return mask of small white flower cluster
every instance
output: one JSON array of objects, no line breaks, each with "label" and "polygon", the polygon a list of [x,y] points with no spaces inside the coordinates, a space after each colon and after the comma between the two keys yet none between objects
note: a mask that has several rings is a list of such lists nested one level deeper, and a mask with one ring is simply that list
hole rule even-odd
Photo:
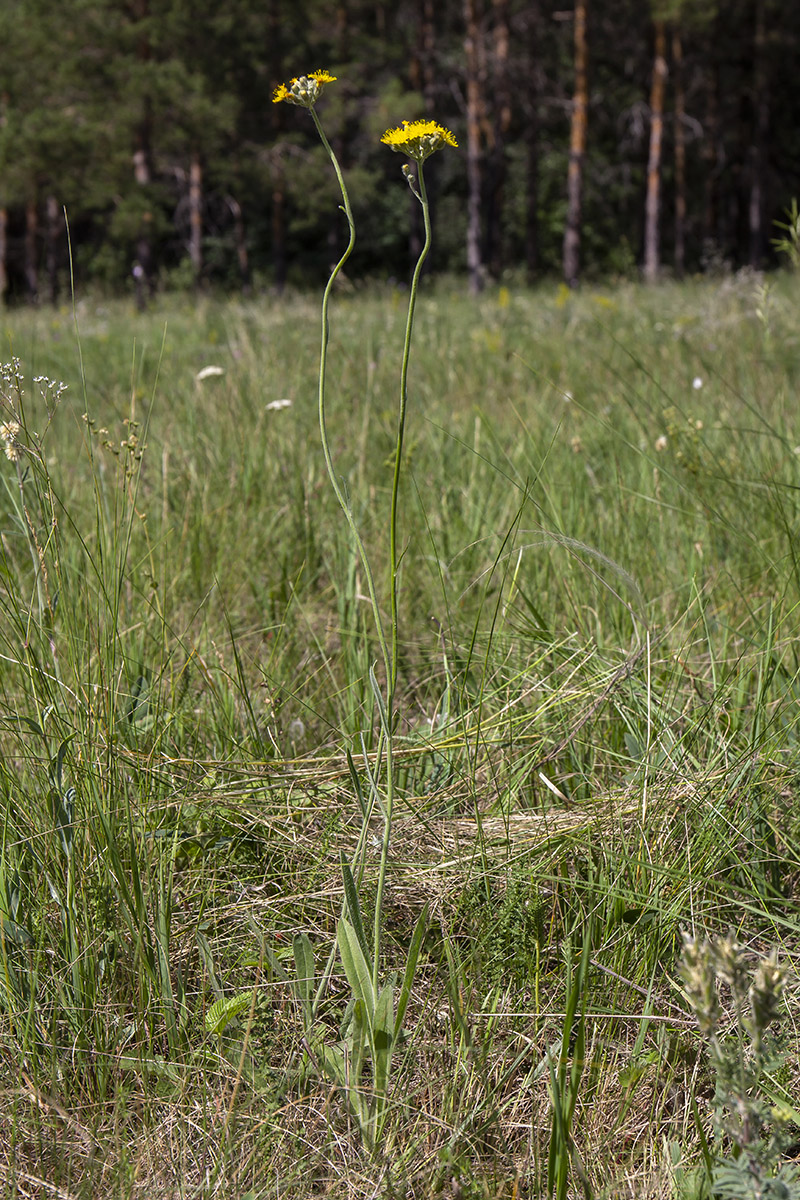
[{"label": "small white flower cluster", "polygon": [[208,365],[203,368],[196,374],[195,378],[198,383],[208,378],[220,376],[224,375],[224,368],[216,365]]},{"label": "small white flower cluster", "polygon": [[[19,462],[24,447],[27,454],[35,454],[34,446],[38,445],[38,437],[26,423],[24,441],[19,441],[23,426],[24,398],[25,394],[23,386],[24,378],[20,359],[14,356],[9,361],[0,363],[0,412],[6,413],[6,420],[0,424],[0,444],[7,459],[13,462]],[[33,376],[33,383],[46,407],[49,423],[68,385],[43,375]]]},{"label": "small white flower cluster", "polygon": [[0,391],[7,400],[8,398],[7,393],[8,389],[13,387],[14,392],[18,395],[22,395],[22,386],[23,375],[20,360],[16,357],[12,357],[8,362],[0,363]]},{"label": "small white flower cluster", "polygon": [[11,417],[0,425],[0,437],[5,455],[10,461],[17,462],[20,456],[18,437],[21,430],[21,426],[15,415],[15,405],[23,396],[22,382],[23,376],[20,360],[14,356],[7,362],[0,363],[0,404],[12,413]]},{"label": "small white flower cluster", "polygon": [[3,443],[3,447],[5,455],[10,461],[15,462],[19,460],[20,455],[19,448],[19,444],[17,440],[21,427],[18,421],[13,419],[3,423],[0,427],[0,439]]},{"label": "small white flower cluster", "polygon": [[38,385],[40,394],[50,411],[57,405],[62,395],[67,390],[68,384],[50,379],[43,375],[33,377],[33,383]]}]

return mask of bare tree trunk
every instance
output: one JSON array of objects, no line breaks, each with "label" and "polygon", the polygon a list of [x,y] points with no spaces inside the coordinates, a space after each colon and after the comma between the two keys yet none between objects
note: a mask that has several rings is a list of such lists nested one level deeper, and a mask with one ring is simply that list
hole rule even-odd
[{"label": "bare tree trunk", "polygon": [[203,199],[203,174],[202,163],[199,155],[196,151],[192,156],[190,165],[189,184],[189,222],[190,226],[189,247],[189,254],[192,266],[195,286],[200,286],[203,267],[203,248],[202,243],[203,225],[202,221]]},{"label": "bare tree trunk", "polygon": [[[142,214],[136,246],[136,261],[134,265],[134,275],[136,286],[137,306],[141,312],[146,307],[147,299],[153,295],[154,286],[152,231],[153,219],[151,211],[146,206]],[[144,189],[149,187],[152,181],[151,160],[151,137],[150,104],[146,99],[144,116],[137,132],[137,142],[133,157],[134,176],[137,184]]]},{"label": "bare tree trunk", "polygon": [[525,253],[526,275],[529,283],[533,282],[538,272],[539,260],[539,230],[538,207],[539,175],[539,144],[538,113],[529,119],[525,133],[526,153],[526,200]]},{"label": "bare tree trunk", "polygon": [[24,262],[24,272],[29,300],[33,303],[37,302],[39,297],[38,264],[37,244],[38,240],[38,214],[36,200],[30,199],[26,202],[25,213]]},{"label": "bare tree trunk", "polygon": [[[351,22],[349,18],[347,0],[337,3],[335,17],[334,52],[337,62],[347,62],[349,57],[349,36]],[[328,247],[328,270],[332,270],[340,256],[344,246],[343,237],[347,226],[342,223],[340,211],[336,210],[328,229],[327,243]],[[334,153],[341,166],[345,167],[348,147],[341,124],[339,129],[329,136]],[[343,271],[338,276],[340,284],[345,283],[346,277]]]},{"label": "bare tree trunk", "polygon": [[[416,25],[417,35],[408,66],[409,78],[412,88],[423,95],[426,116],[430,117],[434,110],[435,90],[434,55],[435,50],[434,33],[434,0],[416,0]],[[409,188],[409,256],[411,263],[416,261],[422,249],[424,232],[422,209],[416,197]],[[428,185],[429,200],[433,182],[432,178]]]},{"label": "bare tree trunk", "polygon": [[[274,275],[274,287],[280,295],[285,287],[287,276],[286,230],[285,205],[285,175],[283,161],[276,156],[273,172],[272,191],[272,248]],[[334,249],[335,247],[335,229],[334,231]]]},{"label": "bare tree trunk", "polygon": [[706,109],[702,155],[705,169],[703,227],[704,249],[704,258],[708,261],[711,256],[716,256],[720,250],[719,178],[722,166],[719,139],[719,73],[717,65],[712,62],[706,88]]},{"label": "bare tree trunk", "polygon": [[52,304],[56,304],[58,297],[58,243],[60,228],[60,210],[57,197],[51,193],[46,197],[45,206],[46,219],[45,230],[45,263],[47,279],[47,299]]},{"label": "bare tree trunk", "polygon": [[481,250],[481,203],[482,181],[481,119],[480,42],[482,36],[478,8],[479,0],[464,0],[466,76],[467,126],[467,184],[468,188],[466,249],[470,294],[475,295],[482,291],[485,281],[485,270]]},{"label": "bare tree trunk", "polygon": [[[153,296],[155,290],[153,252],[153,215],[146,203],[143,210],[136,247],[136,260],[133,271],[136,285],[137,308],[144,310],[148,298]],[[152,107],[150,97],[146,95],[143,101],[141,118],[136,131],[133,158],[134,179],[143,190],[149,188],[152,181]],[[138,57],[142,65],[149,61],[151,53],[149,38],[146,32],[141,36],[138,46]],[[149,15],[149,0],[138,0],[136,15],[138,20],[145,21]]]},{"label": "bare tree trunk", "polygon": [[8,270],[7,266],[8,254],[8,211],[6,207],[0,207],[0,305],[2,305],[8,288]]},{"label": "bare tree trunk", "polygon": [[502,218],[506,177],[506,141],[512,118],[511,89],[509,74],[509,53],[510,41],[508,0],[492,0],[494,17],[492,64],[493,85],[491,91],[494,107],[492,137],[492,147],[487,166],[488,183],[486,209],[486,260],[493,278],[498,279],[503,268]]},{"label": "bare tree trunk", "polygon": [[650,137],[647,180],[645,224],[644,279],[651,283],[657,281],[660,265],[659,243],[660,239],[660,205],[664,102],[668,69],[666,59],[666,26],[664,20],[655,20],[654,62],[650,102]]},{"label": "bare tree trunk", "polygon": [[766,36],[765,31],[764,0],[756,0],[755,21],[753,100],[754,106],[752,139],[748,154],[750,173],[750,190],[748,212],[749,240],[749,264],[757,269],[761,266],[764,252],[765,168],[766,157],[765,150],[768,135],[769,113],[769,103],[765,51]]},{"label": "bare tree trunk", "polygon": [[674,163],[675,185],[674,238],[674,263],[676,275],[680,278],[685,272],[685,242],[687,207],[686,186],[685,88],[684,84],[682,43],[679,30],[675,28],[672,37],[672,52],[675,96],[674,103]]},{"label": "bare tree trunk", "polygon": [[567,190],[567,210],[563,250],[563,267],[564,279],[571,288],[577,285],[580,268],[581,215],[582,203],[582,179],[585,154],[588,108],[588,52],[586,26],[588,0],[575,0],[574,19],[574,48],[575,82],[572,110]]},{"label": "bare tree trunk", "polygon": [[527,104],[525,112],[524,135],[526,159],[525,185],[526,189],[525,220],[525,260],[527,281],[532,284],[538,271],[538,252],[539,232],[538,209],[539,171],[539,128],[540,124],[539,107],[541,91],[541,71],[538,64],[540,29],[539,0],[529,3],[527,22],[527,59],[531,75],[530,86],[527,93]]},{"label": "bare tree trunk", "polygon": [[234,221],[234,239],[243,294],[249,295],[251,290],[251,280],[248,254],[242,210],[238,202],[234,197],[229,195],[226,200]]},{"label": "bare tree trunk", "polygon": [[[285,105],[270,105],[273,147],[268,158],[271,193],[271,245],[274,290],[280,295],[285,287],[287,276],[286,215],[286,182],[283,153],[283,144],[285,117]],[[269,56],[270,72],[273,78],[281,78],[286,49],[284,28],[281,18],[281,0],[272,0],[269,6]],[[231,199],[229,203],[236,206],[234,211],[236,244],[243,291],[249,292],[251,284],[241,213],[238,203]]]}]

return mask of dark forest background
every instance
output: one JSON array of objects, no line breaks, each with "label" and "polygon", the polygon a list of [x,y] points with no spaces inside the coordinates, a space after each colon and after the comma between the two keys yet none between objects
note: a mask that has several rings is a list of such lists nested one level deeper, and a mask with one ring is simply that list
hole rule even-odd
[{"label": "dark forest background", "polygon": [[399,158],[379,143],[380,133],[404,119],[428,116],[454,130],[460,150],[436,155],[428,169],[436,227],[432,271],[467,271],[472,290],[511,271],[520,279],[560,273],[570,284],[585,276],[695,271],[774,263],[774,225],[800,190],[800,5],[772,0],[578,0],[573,4],[536,0],[327,0],[60,0],[4,0],[0,9],[0,297],[56,300],[68,284],[67,211],[77,284],[138,290],[140,300],[158,286],[281,287],[319,280],[335,257],[344,228],[330,167],[305,111],[270,101],[274,85],[310,70],[326,68],[339,77],[320,101],[320,116],[347,173],[360,235],[349,276],[405,279],[422,231],[418,206],[401,179]]}]

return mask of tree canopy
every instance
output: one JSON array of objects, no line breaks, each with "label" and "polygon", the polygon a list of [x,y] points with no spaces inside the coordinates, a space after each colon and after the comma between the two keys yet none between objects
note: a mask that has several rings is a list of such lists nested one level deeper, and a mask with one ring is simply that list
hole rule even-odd
[{"label": "tree canopy", "polygon": [[[420,224],[396,160],[380,143],[380,133],[404,120],[430,116],[455,132],[461,151],[436,162],[431,172],[436,229],[434,270],[466,271],[477,289],[486,278],[522,268],[530,275],[562,272],[570,201],[570,276],[626,273],[646,265],[647,274],[770,263],[773,227],[800,188],[800,100],[793,76],[800,42],[800,7],[771,0],[608,0],[564,5],[545,0],[261,0],[230,0],[223,8],[206,0],[4,0],[0,19],[0,294],[55,297],[67,274],[64,210],[68,213],[76,279],[144,292],[160,283],[280,286],[320,279],[344,232],[327,161],[305,113],[271,103],[273,88],[292,77],[323,66],[338,77],[320,104],[320,116],[347,172],[360,235],[350,274],[404,279]],[[578,206],[572,190],[576,165],[574,113],[585,105]],[[576,15],[585,27],[582,61],[576,59]]]}]

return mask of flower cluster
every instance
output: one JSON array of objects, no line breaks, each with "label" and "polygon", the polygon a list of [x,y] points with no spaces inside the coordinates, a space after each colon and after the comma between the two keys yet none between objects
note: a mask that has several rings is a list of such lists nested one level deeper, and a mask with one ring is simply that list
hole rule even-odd
[{"label": "flower cluster", "polygon": [[18,437],[21,427],[18,421],[13,419],[5,422],[0,426],[0,440],[2,440],[4,452],[6,456],[10,461],[15,462],[19,460],[20,455]]},{"label": "flower cluster", "polygon": [[418,120],[411,122],[404,120],[401,126],[394,129],[387,130],[380,140],[393,150],[421,162],[445,145],[457,148],[458,144],[453,134],[447,129],[432,120]]},{"label": "flower cluster", "polygon": [[336,81],[336,77],[323,70],[319,70],[290,80],[289,85],[282,84],[273,92],[273,103],[278,103],[283,101],[309,109],[314,106],[326,84]]}]

